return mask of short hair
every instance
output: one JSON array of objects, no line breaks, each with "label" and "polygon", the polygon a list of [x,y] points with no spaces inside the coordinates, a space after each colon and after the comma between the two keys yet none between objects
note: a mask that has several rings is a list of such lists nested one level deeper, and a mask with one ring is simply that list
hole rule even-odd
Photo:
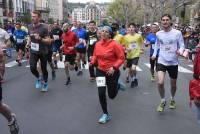
[{"label": "short hair", "polygon": [[89,25],[91,23],[94,23],[96,26],[96,22],[93,20],[89,21]]},{"label": "short hair", "polygon": [[41,23],[45,23],[45,20],[41,19],[38,21]]},{"label": "short hair", "polygon": [[132,22],[133,23],[131,23],[127,26],[130,27],[131,25],[135,27],[136,27],[136,24]]},{"label": "short hair", "polygon": [[37,10],[35,10],[31,13],[36,14],[39,16],[37,17],[41,17],[41,12]]},{"label": "short hair", "polygon": [[168,17],[171,21],[172,19],[172,18],[170,14],[164,14],[163,16],[162,14],[161,21],[163,17]]}]

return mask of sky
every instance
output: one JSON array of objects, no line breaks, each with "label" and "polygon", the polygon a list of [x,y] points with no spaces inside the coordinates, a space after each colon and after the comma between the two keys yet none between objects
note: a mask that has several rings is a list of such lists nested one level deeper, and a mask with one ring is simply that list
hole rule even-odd
[{"label": "sky", "polygon": [[[92,0],[68,0],[68,2],[79,3],[77,2],[84,3],[91,1]],[[100,3],[107,2],[111,2],[113,0],[94,0],[95,2]]]}]

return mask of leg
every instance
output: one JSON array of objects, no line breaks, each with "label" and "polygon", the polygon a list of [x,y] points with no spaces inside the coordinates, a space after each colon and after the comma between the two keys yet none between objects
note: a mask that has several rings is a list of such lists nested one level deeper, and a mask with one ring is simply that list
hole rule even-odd
[{"label": "leg", "polygon": [[167,69],[167,67],[161,64],[157,64],[157,68],[158,74],[157,72],[158,76],[158,88],[159,94],[161,98],[161,101],[158,107],[157,106],[157,111],[159,112],[163,112],[166,104],[165,95],[164,83],[166,71]]},{"label": "leg", "polygon": [[158,89],[161,99],[164,99],[165,98],[165,94],[164,83],[165,75],[166,73],[162,71],[158,71]]},{"label": "leg", "polygon": [[115,71],[113,75],[114,76],[108,76],[106,77],[106,81],[108,93],[109,98],[112,99],[113,99],[117,96],[118,92],[118,81],[120,74],[120,72],[119,71]]},{"label": "leg", "polygon": [[45,83],[47,83],[48,79],[48,75],[47,66],[47,56],[49,55],[40,55],[41,67],[43,78]]},{"label": "leg", "polygon": [[32,73],[35,77],[39,79],[39,73],[37,69],[37,63],[39,59],[38,55],[33,53],[31,53],[30,56],[30,69]]},{"label": "leg", "polygon": [[[98,90],[99,100],[104,114],[108,114],[107,108],[106,93],[106,86],[102,86],[104,87],[98,87]],[[106,75],[101,71],[97,69],[96,74],[97,77],[102,77]]]},{"label": "leg", "polygon": [[152,60],[150,57],[150,69],[152,77],[154,77],[154,72],[155,64],[155,60]]},{"label": "leg", "polygon": [[171,109],[175,109],[176,108],[176,104],[174,99],[176,92],[177,88],[176,83],[177,83],[178,71],[178,65],[174,66],[169,66],[167,71],[168,71],[170,77],[171,87],[171,97],[169,107]]}]

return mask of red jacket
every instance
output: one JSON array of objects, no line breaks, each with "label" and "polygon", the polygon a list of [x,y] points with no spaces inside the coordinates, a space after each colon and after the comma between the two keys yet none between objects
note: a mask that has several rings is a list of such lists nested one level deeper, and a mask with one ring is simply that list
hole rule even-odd
[{"label": "red jacket", "polygon": [[76,52],[74,49],[72,50],[67,47],[74,47],[76,44],[77,43],[79,42],[77,35],[73,32],[72,31],[68,31],[64,33],[63,33],[62,37],[64,45],[64,54],[75,54]]},{"label": "red jacket", "polygon": [[123,64],[125,59],[124,54],[124,52],[122,46],[118,44],[117,43],[116,41],[112,40],[104,41],[106,40],[99,40],[95,46],[94,52],[92,57],[91,64],[98,64],[98,69],[103,70],[101,71],[107,72],[107,71],[110,67],[114,67],[115,69],[119,69],[119,67]]},{"label": "red jacket", "polygon": [[195,57],[193,62],[194,68],[193,66],[194,76],[193,74],[194,78],[195,78],[200,80],[200,44],[199,44],[196,50],[196,51]]}]

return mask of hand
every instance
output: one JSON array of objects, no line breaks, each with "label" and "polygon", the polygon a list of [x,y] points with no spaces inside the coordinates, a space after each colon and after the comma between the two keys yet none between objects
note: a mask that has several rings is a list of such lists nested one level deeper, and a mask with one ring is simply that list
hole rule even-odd
[{"label": "hand", "polygon": [[152,56],[151,59],[154,60],[157,58],[154,56]]},{"label": "hand", "polygon": [[112,67],[108,69],[106,73],[107,75],[112,76],[113,75],[115,70],[114,69],[113,67]]},{"label": "hand", "polygon": [[68,47],[69,50],[73,50],[75,48],[73,47]]},{"label": "hand", "polygon": [[62,46],[60,46],[61,51],[64,47],[63,44]]},{"label": "hand", "polygon": [[125,49],[128,51],[126,52],[131,52],[132,49],[130,48]]},{"label": "hand", "polygon": [[91,63],[89,63],[89,67],[93,66],[93,64]]},{"label": "hand", "polygon": [[27,45],[24,47],[28,49],[30,46],[29,44],[25,44]]},{"label": "hand", "polygon": [[144,49],[141,49],[140,52],[142,54],[144,54]]}]

